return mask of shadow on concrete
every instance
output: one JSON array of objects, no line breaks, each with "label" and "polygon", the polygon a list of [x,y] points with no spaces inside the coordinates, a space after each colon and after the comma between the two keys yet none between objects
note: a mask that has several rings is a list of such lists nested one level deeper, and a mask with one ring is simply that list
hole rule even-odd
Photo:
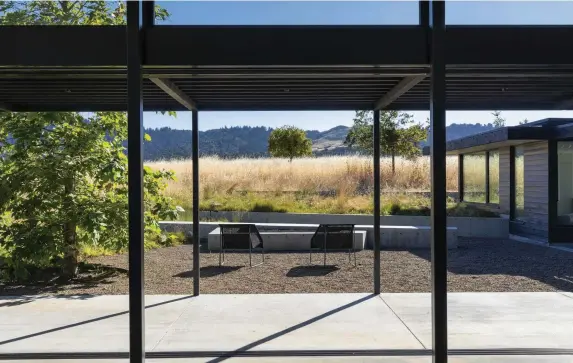
[{"label": "shadow on concrete", "polygon": [[313,266],[300,266],[294,267],[289,270],[286,275],[288,277],[310,277],[325,276],[340,269],[338,266],[332,265],[325,265],[327,266],[319,265],[315,265]]},{"label": "shadow on concrete", "polygon": [[[84,325],[127,314],[129,313],[129,310],[116,313],[102,316],[59,327],[38,332],[14,338],[2,341],[0,341],[0,346],[3,345],[43,335],[59,331]],[[145,309],[156,307],[192,298],[194,296],[185,296],[146,306]]]},{"label": "shadow on concrete", "polygon": [[333,315],[337,313],[379,296],[374,294],[371,294],[329,311],[280,331],[261,339],[255,341],[237,349],[227,354],[208,361],[208,363],[214,363],[221,362],[252,349],[263,344],[302,328]]},{"label": "shadow on concrete", "polygon": [[29,296],[12,296],[0,297],[0,307],[10,307],[22,305],[36,301],[48,298],[52,299],[77,300],[86,300],[95,297],[94,295],[87,295],[84,294],[80,295],[51,295]]},{"label": "shadow on concrete", "polygon": [[[508,240],[494,240],[461,238],[457,249],[448,250],[448,271],[453,274],[464,275],[497,275],[520,276],[541,282],[563,291],[573,292],[573,253],[536,245]],[[408,251],[431,262],[430,249],[416,249]]]},{"label": "shadow on concrete", "polygon": [[128,275],[127,269],[99,264],[79,263],[77,276],[71,279],[60,277],[61,269],[54,267],[40,269],[36,268],[30,268],[30,275],[27,281],[21,282],[16,281],[0,282],[0,296],[19,296],[23,298],[24,295],[56,294],[64,290],[68,291],[89,289],[100,285],[111,284],[113,283],[112,279],[121,275]]},{"label": "shadow on concrete", "polygon": [[[206,278],[213,277],[233,272],[246,266],[220,266],[205,266],[200,268],[200,278]],[[194,270],[186,271],[177,274],[172,277],[190,278],[194,278],[193,277]]]}]

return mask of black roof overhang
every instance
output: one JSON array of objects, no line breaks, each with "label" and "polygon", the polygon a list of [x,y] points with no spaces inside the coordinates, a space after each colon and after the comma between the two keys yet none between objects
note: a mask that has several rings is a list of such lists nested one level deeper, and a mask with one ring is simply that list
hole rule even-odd
[{"label": "black roof overhang", "polygon": [[[347,110],[379,108],[407,110],[427,110],[429,103],[429,72],[426,28],[419,26],[156,26],[146,30],[144,76],[144,109],[149,110],[184,110],[190,108],[171,97],[175,94],[185,98],[200,110]],[[31,27],[1,27],[0,38],[5,50],[0,58],[0,103],[3,108],[16,111],[69,110],[79,111],[126,110],[127,99],[125,27],[119,26],[93,27],[35,26]],[[573,109],[573,52],[565,52],[562,47],[573,39],[573,27],[565,26],[448,26],[446,32],[447,108],[451,110],[508,109]],[[172,89],[170,96],[156,81],[165,81]]]},{"label": "black roof overhang", "polygon": [[522,125],[509,127],[504,127],[454,140],[448,141],[446,144],[447,155],[452,155],[465,154],[485,151],[507,146],[542,140],[559,140],[573,138],[573,119],[565,118],[549,118]]}]

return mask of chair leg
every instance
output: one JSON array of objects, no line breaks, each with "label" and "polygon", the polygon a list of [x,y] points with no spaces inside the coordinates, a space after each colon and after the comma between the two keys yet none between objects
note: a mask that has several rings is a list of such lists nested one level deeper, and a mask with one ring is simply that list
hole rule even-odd
[{"label": "chair leg", "polygon": [[250,247],[249,250],[249,263],[250,267],[254,267],[252,265],[252,252]]}]

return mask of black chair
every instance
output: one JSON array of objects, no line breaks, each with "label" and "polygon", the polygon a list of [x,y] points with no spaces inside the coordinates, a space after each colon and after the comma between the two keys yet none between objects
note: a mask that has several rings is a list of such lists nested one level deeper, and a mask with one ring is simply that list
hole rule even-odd
[{"label": "black chair", "polygon": [[327,251],[347,251],[348,253],[349,263],[350,261],[352,252],[354,252],[354,264],[356,267],[356,251],[354,247],[354,232],[355,224],[320,224],[316,231],[311,239],[310,256],[310,262],[312,265],[312,254],[313,250],[318,251],[323,251],[324,255],[324,265],[326,265],[326,257]]},{"label": "black chair", "polygon": [[250,267],[253,267],[252,260],[252,250],[260,250],[262,253],[262,262],[254,266],[257,266],[264,263],[264,259],[263,240],[255,224],[219,224],[220,232],[220,243],[219,266],[221,266],[224,262],[226,250],[249,250],[249,263]]}]

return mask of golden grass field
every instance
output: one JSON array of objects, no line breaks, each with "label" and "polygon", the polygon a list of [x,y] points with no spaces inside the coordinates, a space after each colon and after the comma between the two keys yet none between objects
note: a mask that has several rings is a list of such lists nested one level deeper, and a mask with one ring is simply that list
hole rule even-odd
[{"label": "golden grass field", "polygon": [[[257,159],[242,158],[236,159],[223,159],[215,157],[205,157],[200,159],[200,201],[202,210],[246,210],[333,213],[370,213],[372,209],[373,163],[371,157],[361,156],[333,156],[296,159],[290,162],[286,159],[263,158]],[[430,157],[419,157],[415,159],[398,158],[396,164],[396,174],[392,175],[390,158],[381,158],[381,176],[383,195],[383,208],[390,209],[400,205],[415,209],[429,208],[429,197],[407,192],[428,192],[430,188]],[[167,194],[188,210],[192,203],[192,160],[171,160],[145,163],[155,169],[169,169],[175,172],[177,179],[168,185]],[[465,163],[466,167],[466,187],[484,185],[484,170],[480,160],[467,159]],[[458,169],[457,157],[447,157],[447,191],[457,192]],[[478,167],[472,168],[472,162]]]}]

